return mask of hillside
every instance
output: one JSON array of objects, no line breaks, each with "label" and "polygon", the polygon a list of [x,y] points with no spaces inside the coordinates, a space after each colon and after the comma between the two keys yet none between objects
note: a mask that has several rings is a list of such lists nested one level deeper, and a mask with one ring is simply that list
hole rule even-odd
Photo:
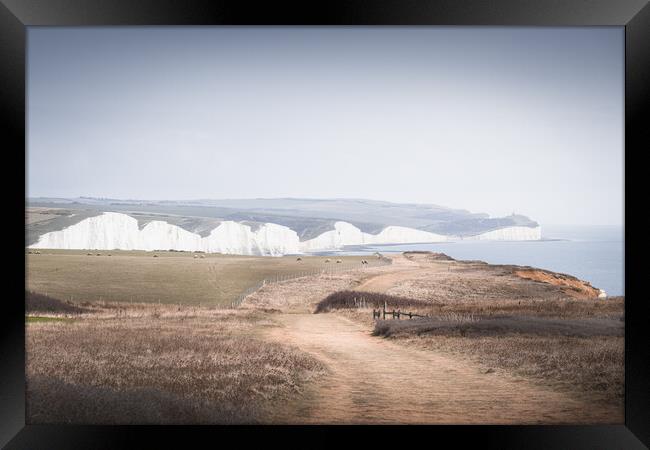
[{"label": "hillside", "polygon": [[87,198],[72,199],[33,198],[27,203],[26,234],[27,245],[42,248],[152,250],[166,249],[244,254],[277,255],[336,249],[349,245],[386,244],[437,242],[460,239],[535,240],[540,238],[540,225],[524,216],[516,215],[500,218],[432,205],[406,204],[350,199],[272,199],[165,201],[143,201]]}]

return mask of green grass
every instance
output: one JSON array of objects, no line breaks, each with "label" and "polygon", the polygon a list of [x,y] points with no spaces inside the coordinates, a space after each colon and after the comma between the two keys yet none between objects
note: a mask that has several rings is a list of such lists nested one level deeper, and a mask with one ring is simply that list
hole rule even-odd
[{"label": "green grass", "polygon": [[73,320],[74,319],[64,318],[55,317],[37,316],[25,316],[25,319],[26,323],[52,322],[69,322]]},{"label": "green grass", "polygon": [[248,288],[266,278],[340,266],[333,261],[340,259],[346,265],[358,263],[361,268],[361,256],[329,257],[331,263],[324,263],[328,257],[312,256],[302,256],[302,261],[297,261],[295,256],[277,257],[263,257],[211,254],[204,254],[204,258],[194,258],[192,252],[96,251],[92,251],[92,256],[86,256],[87,251],[67,250],[41,250],[41,254],[27,254],[27,290],[74,303],[95,302],[119,302],[203,305],[227,305]]}]

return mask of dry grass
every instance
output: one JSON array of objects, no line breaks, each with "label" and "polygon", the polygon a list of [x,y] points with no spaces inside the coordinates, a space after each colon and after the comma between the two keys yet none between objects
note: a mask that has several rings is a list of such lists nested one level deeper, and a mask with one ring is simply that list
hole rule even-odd
[{"label": "dry grass", "polygon": [[478,336],[474,337],[450,336],[403,336],[403,342],[472,359],[485,367],[503,370],[528,378],[576,396],[622,408],[624,397],[624,338],[620,336],[596,336],[586,337],[564,336],[545,336],[521,334],[512,334],[505,336]]},{"label": "dry grass", "polygon": [[[519,277],[516,272],[525,269],[521,267],[456,261],[435,261],[422,258],[418,259],[422,267],[430,269],[401,282],[389,289],[386,293],[397,296],[413,298],[442,304],[491,301],[558,300],[572,299],[572,295],[567,294],[567,285],[562,283],[569,279],[567,275],[557,274],[557,279],[549,275],[545,280],[556,280],[556,284]],[[572,280],[576,286],[592,287],[578,280]],[[540,271],[549,274],[553,273],[545,271]]]},{"label": "dry grass", "polygon": [[[458,357],[468,357],[491,370],[503,370],[567,392],[579,396],[592,397],[611,406],[622,406],[624,387],[624,327],[623,298],[605,301],[563,300],[509,302],[499,301],[473,302],[465,304],[438,305],[422,309],[432,317],[420,319],[375,321],[373,334],[387,337],[406,344],[448,353]],[[369,311],[350,311],[347,315],[368,324],[371,315]]]},{"label": "dry grass", "polygon": [[[179,303],[199,305],[227,305],[248,288],[266,278],[325,268],[332,265],[324,262],[328,257],[303,256],[301,262],[290,256],[276,258],[211,254],[205,254],[203,258],[193,258],[193,252],[93,251],[91,256],[86,256],[87,251],[64,250],[42,250],[40,255],[32,254],[27,255],[27,288],[32,291],[75,303],[88,302]],[[347,264],[360,262],[362,257],[340,257]]]},{"label": "dry grass", "polygon": [[623,320],[624,314],[624,297],[613,297],[606,300],[577,300],[569,297],[542,299],[537,298],[516,300],[511,299],[459,300],[445,299],[449,302],[424,300],[391,295],[353,291],[334,292],[330,297],[326,297],[317,304],[316,312],[324,312],[336,309],[357,309],[353,299],[366,298],[368,308],[382,307],[385,300],[388,310],[400,309],[404,312],[410,311],[414,313],[436,317],[450,316],[454,314],[464,316],[471,315],[479,317],[504,316],[529,316],[567,319],[594,318],[605,318],[617,320]]},{"label": "dry grass", "polygon": [[429,318],[406,320],[380,320],[375,322],[373,334],[418,347],[449,353],[457,357],[467,357],[491,370],[502,370],[572,394],[614,406],[622,406],[624,390],[624,326],[622,313],[618,318],[591,315],[581,318],[572,313],[572,319],[557,313],[551,318],[551,307],[543,315],[533,316],[520,315],[512,316],[480,316],[475,313],[445,313]]},{"label": "dry grass", "polygon": [[412,320],[380,320],[375,323],[374,334],[387,337],[391,336],[410,335],[481,337],[486,336],[498,336],[503,337],[511,335],[588,337],[609,336],[617,336],[622,337],[624,333],[623,322],[612,319],[558,319],[520,316],[480,317],[470,314],[447,314],[440,317],[424,318],[419,318]]},{"label": "dry grass", "polygon": [[[565,294],[563,286],[522,278],[514,274],[513,266],[492,266],[487,264],[432,260],[428,255],[410,255],[429,271],[407,273],[408,278],[400,280],[386,289],[388,310],[399,309],[429,316],[425,319],[373,321],[371,309],[360,309],[347,301],[337,303],[337,313],[373,328],[376,335],[387,337],[394,342],[447,353],[456,358],[468,358],[482,365],[486,370],[514,374],[553,388],[622,409],[624,380],[624,298],[592,299],[577,299]],[[367,296],[365,292],[352,292],[346,297]],[[404,298],[413,300],[404,304]]]},{"label": "dry grass", "polygon": [[266,412],[290,398],[301,395],[302,387],[309,379],[322,373],[324,369],[320,362],[292,347],[262,340],[259,335],[264,327],[275,326],[269,314],[253,311],[226,314],[222,311],[183,307],[139,305],[135,310],[115,308],[70,322],[46,322],[28,323],[26,331],[27,423],[160,424],[220,423],[264,423]]},{"label": "dry grass", "polygon": [[506,315],[517,315],[562,318],[593,318],[600,317],[618,319],[622,318],[624,314],[624,301],[622,297],[605,300],[575,300],[570,298],[556,299],[539,299],[472,301],[452,303],[440,303],[431,305],[428,311],[432,314],[441,314],[446,312],[467,313],[477,314],[483,316]]},{"label": "dry grass", "polygon": [[570,275],[552,272],[545,270],[530,268],[523,268],[519,269],[515,269],[513,273],[519,277],[532,280],[556,285],[560,287],[565,294],[575,298],[597,298],[599,294],[599,290],[592,287],[590,284]]},{"label": "dry grass", "polygon": [[357,286],[365,279],[375,274],[391,270],[390,266],[368,268],[358,271],[345,272],[336,274],[301,278],[280,283],[265,286],[246,298],[242,306],[260,308],[278,308],[288,311],[294,311],[311,312],[317,303],[329,295],[337,291],[352,289]]}]

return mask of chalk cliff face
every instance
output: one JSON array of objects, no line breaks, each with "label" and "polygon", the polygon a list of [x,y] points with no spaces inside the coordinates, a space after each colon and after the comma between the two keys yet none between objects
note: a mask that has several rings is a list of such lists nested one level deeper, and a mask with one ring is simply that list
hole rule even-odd
[{"label": "chalk cliff face", "polygon": [[[203,246],[202,238],[199,235],[163,221],[152,221],[145,225],[139,233],[133,236],[133,241],[138,243],[138,249],[146,250],[150,251],[159,249],[174,250],[200,250]],[[105,228],[110,228],[110,222]]]},{"label": "chalk cliff face", "polygon": [[142,240],[136,219],[124,214],[114,213],[105,213],[98,216],[87,218],[78,223],[58,231],[43,234],[36,243],[29,247],[39,248],[74,249],[95,249],[100,250],[119,249],[130,250],[143,248]]},{"label": "chalk cliff face", "polygon": [[262,225],[256,232],[250,226],[231,221],[226,221],[217,226],[203,241],[202,250],[211,253],[239,254],[244,255],[259,255],[278,256],[299,253],[298,247],[299,239],[297,233],[287,227],[270,223]]},{"label": "chalk cliff face", "polygon": [[511,226],[513,227],[506,227],[476,235],[462,238],[465,240],[491,240],[512,241],[541,240],[541,227]]},{"label": "chalk cliff face", "polygon": [[338,249],[346,245],[360,245],[365,243],[365,239],[366,233],[364,233],[358,228],[346,222],[339,221],[334,224],[334,230],[328,231],[321,234],[315,238],[300,243],[301,250],[306,252],[320,250]]},{"label": "chalk cliff face", "polygon": [[276,256],[285,254],[298,253],[298,235],[287,227],[274,224],[264,224],[256,231],[252,231],[250,226],[230,221],[222,222],[204,239],[200,235],[163,221],[151,221],[140,230],[136,219],[125,214],[106,212],[101,215],[89,218],[59,231],[50,232],[42,235],[36,243],[30,246],[34,248],[120,250],[177,250],[215,252],[231,254]]},{"label": "chalk cliff face", "polygon": [[334,230],[325,232],[313,239],[301,243],[300,247],[304,252],[319,250],[337,249],[347,245],[382,244],[417,243],[427,243],[447,241],[449,237],[411,228],[396,226],[390,226],[383,229],[380,233],[376,234],[364,233],[358,228],[346,222],[339,221],[334,224]]},{"label": "chalk cliff face", "polygon": [[[335,222],[333,230],[326,231],[312,239],[300,242],[298,234],[288,227],[272,223],[264,223],[255,230],[249,225],[233,221],[222,221],[205,237],[164,221],[156,220],[149,222],[140,230],[136,219],[126,214],[107,212],[100,215],[88,218],[61,230],[45,233],[30,247],[37,248],[112,250],[168,250],[201,251],[212,253],[275,256],[322,250],[334,250],[349,245],[445,242],[456,238],[412,228],[400,226],[387,226],[376,234],[366,233],[350,223],[341,221]],[[464,239],[493,240],[539,240],[541,236],[541,227],[506,227],[470,237]]]},{"label": "chalk cliff face", "polygon": [[438,234],[406,227],[398,226],[389,226],[385,228],[376,236],[370,235],[371,243],[378,244],[403,243],[422,243],[443,242],[449,240],[448,236]]}]

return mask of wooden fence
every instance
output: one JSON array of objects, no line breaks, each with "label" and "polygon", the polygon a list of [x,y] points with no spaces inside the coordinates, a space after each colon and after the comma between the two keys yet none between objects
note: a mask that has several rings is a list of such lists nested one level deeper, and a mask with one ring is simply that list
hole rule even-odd
[{"label": "wooden fence", "polygon": [[403,312],[399,309],[389,311],[385,309],[376,309],[378,310],[373,309],[373,319],[381,319],[386,320],[387,315],[392,317],[392,319],[396,319],[400,320],[402,316],[407,317],[411,319],[414,317],[430,317],[427,315],[422,315],[411,312]]},{"label": "wooden fence", "polygon": [[378,319],[386,320],[387,315],[395,319],[400,320],[402,316],[407,317],[411,319],[414,317],[419,317],[423,318],[425,317],[429,317],[429,315],[423,315],[411,312],[412,311],[402,312],[400,308],[389,310],[386,302],[384,302],[383,308],[373,309],[372,314],[374,319],[380,320]]}]

